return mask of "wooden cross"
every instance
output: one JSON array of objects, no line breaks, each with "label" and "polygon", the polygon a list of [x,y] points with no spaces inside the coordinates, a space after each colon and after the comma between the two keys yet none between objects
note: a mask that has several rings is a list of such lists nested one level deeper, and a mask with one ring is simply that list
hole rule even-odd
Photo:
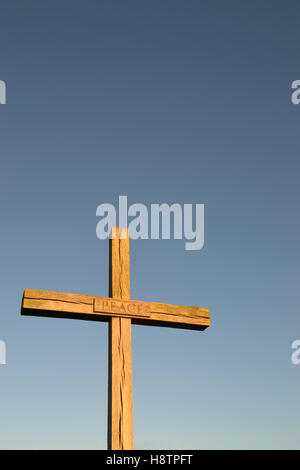
[{"label": "wooden cross", "polygon": [[22,301],[21,314],[48,317],[109,321],[109,368],[108,399],[108,450],[128,450],[133,449],[133,416],[132,393],[131,328],[131,324],[137,324],[203,330],[210,325],[209,310],[204,308],[180,306],[161,303],[137,301],[130,299],[129,237],[128,229],[113,228],[110,241],[109,286],[109,297],[98,297],[86,295],[25,289]]}]

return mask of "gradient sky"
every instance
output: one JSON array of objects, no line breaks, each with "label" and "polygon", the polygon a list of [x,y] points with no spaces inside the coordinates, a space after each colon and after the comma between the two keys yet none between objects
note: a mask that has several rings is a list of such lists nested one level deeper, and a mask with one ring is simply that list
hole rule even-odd
[{"label": "gradient sky", "polygon": [[128,203],[205,203],[205,245],[201,251],[184,251],[184,241],[142,240],[131,243],[132,298],[206,307],[211,311],[212,326],[204,332],[133,326],[134,437],[136,449],[261,449],[300,449],[300,366],[291,365],[291,342],[300,338],[299,303],[299,195],[300,107],[291,103],[291,82],[299,79],[300,3],[296,1],[97,0],[57,0],[46,2],[17,0],[0,4],[0,79],[7,83],[7,105],[0,105],[1,277],[0,339],[7,344],[7,366],[0,366],[0,448],[5,449],[98,449],[106,447],[107,379],[107,323],[20,316],[20,304],[24,288],[103,295],[108,293],[108,242],[96,239],[96,207],[103,202],[117,204],[119,195],[128,195]]}]

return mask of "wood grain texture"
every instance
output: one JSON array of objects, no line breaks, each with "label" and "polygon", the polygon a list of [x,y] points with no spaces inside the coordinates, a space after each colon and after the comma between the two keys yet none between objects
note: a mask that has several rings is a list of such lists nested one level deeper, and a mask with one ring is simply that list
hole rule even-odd
[{"label": "wood grain texture", "polygon": [[[108,397],[108,450],[129,450],[133,449],[133,414],[132,391],[132,368],[131,345],[131,319],[123,317],[110,318],[109,329],[109,352]],[[129,239],[128,230],[115,228],[110,241],[110,294],[113,299],[121,299],[126,301],[130,299],[130,276],[129,253]]]},{"label": "wood grain texture", "polygon": [[109,324],[109,350],[108,395],[108,450],[129,450],[133,449],[133,411],[132,388],[132,370],[131,347],[131,320],[126,318],[112,318]]},{"label": "wood grain texture", "polygon": [[127,318],[131,318],[133,323],[145,325],[175,327],[189,329],[197,329],[202,330],[210,325],[210,315],[208,309],[190,306],[180,306],[162,303],[136,301],[132,300],[113,299],[106,297],[90,296],[86,295],[35,290],[25,289],[23,297],[21,313],[25,315],[48,316],[90,320],[109,321],[112,316]]}]

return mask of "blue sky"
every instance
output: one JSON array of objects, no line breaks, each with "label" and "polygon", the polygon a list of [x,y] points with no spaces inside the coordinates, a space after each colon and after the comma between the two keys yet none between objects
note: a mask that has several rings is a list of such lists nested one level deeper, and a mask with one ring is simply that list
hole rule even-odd
[{"label": "blue sky", "polygon": [[108,243],[96,238],[96,207],[102,203],[117,204],[119,195],[128,195],[128,203],[205,203],[205,245],[201,251],[184,251],[184,241],[142,240],[131,242],[131,298],[210,308],[212,324],[205,332],[133,326],[134,437],[136,449],[160,449],[300,448],[299,367],[291,364],[291,342],[300,338],[299,305],[299,149],[300,106],[291,104],[291,82],[300,78],[299,61],[299,1],[136,1],[59,1],[45,2],[17,0],[0,5],[0,78],[7,84],[7,105],[0,105],[1,277],[0,339],[7,344],[7,365],[0,367],[0,447],[4,449],[26,448],[55,449],[97,449],[106,447],[107,379],[107,324],[101,323],[19,316],[23,288],[106,295],[108,290]]}]

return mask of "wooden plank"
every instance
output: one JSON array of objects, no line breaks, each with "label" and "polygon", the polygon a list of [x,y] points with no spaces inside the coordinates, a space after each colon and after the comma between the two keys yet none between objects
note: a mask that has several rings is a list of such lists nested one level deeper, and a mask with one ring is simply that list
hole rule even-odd
[{"label": "wooden plank", "polygon": [[175,317],[170,315],[158,314],[151,314],[150,317],[140,318],[132,318],[132,324],[139,325],[164,327],[186,329],[203,331],[210,326],[210,319],[202,317],[196,319],[184,317]]},{"label": "wooden plank", "polygon": [[43,316],[66,317],[66,313],[70,313],[70,318],[86,319],[104,321],[109,321],[112,316],[127,318],[132,318],[134,324],[161,326],[197,329],[202,329],[210,325],[210,315],[208,309],[188,306],[180,306],[162,303],[146,302],[132,300],[112,299],[108,297],[102,297],[68,293],[62,293],[38,290],[25,289],[23,299],[21,313],[25,315],[39,315]]},{"label": "wooden plank", "polygon": [[24,314],[28,310],[48,311],[59,312],[67,312],[77,314],[75,313],[84,314],[93,314],[93,305],[87,304],[80,304],[70,302],[66,302],[58,300],[49,300],[24,298],[22,304],[22,313]]},{"label": "wooden plank", "polygon": [[184,316],[192,318],[196,318],[203,317],[209,318],[209,310],[204,308],[197,307],[191,306],[181,306],[163,303],[157,303],[151,302],[151,313],[156,314],[162,314],[178,316],[184,317]]},{"label": "wooden plank", "polygon": [[78,294],[70,293],[57,292],[51,291],[39,290],[25,289],[22,297],[30,299],[35,299],[52,300],[78,304],[93,304],[94,296]]},{"label": "wooden plank", "polygon": [[[132,369],[131,346],[131,319],[122,317],[118,312],[119,317],[111,318],[109,325],[109,364],[108,397],[108,450],[129,450],[133,449],[133,414],[132,391]],[[129,255],[129,235],[127,229],[120,229],[116,228],[110,241],[110,294],[113,299],[122,299],[126,301],[130,299],[130,278]]]},{"label": "wooden plank", "polygon": [[129,450],[133,449],[133,413],[132,390],[132,370],[131,347],[131,319],[115,317],[117,318],[111,318],[109,325],[109,340],[108,395],[108,450]]},{"label": "wooden plank", "polygon": [[[142,320],[140,324],[158,326],[163,327],[161,326],[176,328],[199,330],[203,330],[210,326],[210,314],[208,309],[191,306],[182,306],[160,303],[151,302],[151,309],[150,322],[146,319]],[[138,324],[138,320],[134,320],[133,323]]]},{"label": "wooden plank", "polygon": [[109,296],[114,298],[123,299],[130,299],[130,270],[128,229],[120,228],[113,228],[110,241],[110,279]]}]

